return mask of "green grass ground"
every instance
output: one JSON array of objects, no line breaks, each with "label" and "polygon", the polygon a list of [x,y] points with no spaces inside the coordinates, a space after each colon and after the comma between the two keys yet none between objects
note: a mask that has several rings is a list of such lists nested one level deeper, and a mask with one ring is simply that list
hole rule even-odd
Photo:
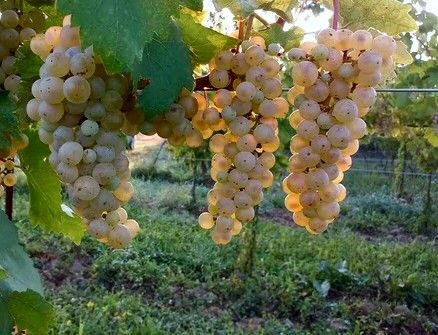
[{"label": "green grass ground", "polygon": [[[291,224],[291,216],[283,208],[283,196],[279,183],[267,193],[256,228],[257,232],[254,273],[247,278],[236,274],[236,260],[242,249],[242,238],[235,238],[226,248],[213,245],[208,233],[198,228],[196,218],[204,202],[207,186],[197,186],[198,205],[192,204],[190,173],[182,172],[165,153],[151,179],[144,179],[144,171],[139,170],[135,182],[137,193],[127,210],[142,224],[143,232],[127,250],[111,250],[87,237],[79,248],[60,236],[49,235],[39,229],[30,228],[26,214],[28,201],[25,189],[21,190],[16,198],[16,219],[23,240],[41,272],[46,285],[49,301],[57,307],[58,323],[52,334],[360,334],[438,334],[438,265],[436,229],[432,228],[425,234],[418,234],[418,221],[421,211],[421,192],[415,192],[409,201],[396,200],[391,196],[389,175],[354,173],[347,174],[346,180],[349,196],[342,206],[342,216],[326,234],[315,237]],[[421,188],[421,184],[415,181],[412,185]],[[434,184],[434,198],[438,195]],[[433,220],[438,217],[434,211]]]}]

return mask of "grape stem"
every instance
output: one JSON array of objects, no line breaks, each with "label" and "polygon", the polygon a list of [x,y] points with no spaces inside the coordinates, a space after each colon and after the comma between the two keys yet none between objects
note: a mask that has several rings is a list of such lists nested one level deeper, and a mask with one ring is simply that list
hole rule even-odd
[{"label": "grape stem", "polygon": [[254,20],[255,17],[255,13],[253,13],[249,15],[246,25],[244,37],[244,40],[248,40],[250,37]]},{"label": "grape stem", "polygon": [[340,0],[333,0],[333,14],[332,27],[335,31],[336,30],[339,28],[340,10]]}]

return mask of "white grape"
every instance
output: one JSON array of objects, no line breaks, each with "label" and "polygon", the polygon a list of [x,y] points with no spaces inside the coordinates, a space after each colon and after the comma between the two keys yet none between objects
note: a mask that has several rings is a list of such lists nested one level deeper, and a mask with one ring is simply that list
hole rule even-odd
[{"label": "white grape", "polygon": [[100,187],[98,183],[93,177],[89,176],[82,176],[78,178],[77,179],[73,186],[73,190],[75,197],[77,197],[82,200],[88,201],[93,199],[97,197],[100,191]]},{"label": "white grape", "polygon": [[80,76],[72,76],[67,79],[63,85],[63,94],[67,100],[73,103],[82,103],[88,100],[90,96],[91,90],[90,85],[86,79]]},{"label": "white grape", "polygon": [[64,163],[72,165],[76,165],[82,160],[83,152],[83,148],[79,143],[70,141],[65,143],[60,147],[58,155],[59,155],[59,160]]}]

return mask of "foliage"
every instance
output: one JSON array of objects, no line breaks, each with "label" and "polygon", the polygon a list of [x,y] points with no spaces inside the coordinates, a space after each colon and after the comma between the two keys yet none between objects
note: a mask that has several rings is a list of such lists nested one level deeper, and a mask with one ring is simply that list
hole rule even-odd
[{"label": "foliage", "polygon": [[182,89],[185,88],[191,91],[194,83],[192,65],[189,51],[186,45],[182,40],[181,33],[176,25],[172,23],[171,31],[165,40],[160,39],[159,35],[155,35],[152,41],[144,47],[142,61],[135,64],[133,71],[134,81],[145,80],[149,83],[142,92],[139,99],[139,103],[144,109],[147,116],[151,117],[157,114],[166,112],[172,103],[176,101],[180,94]]},{"label": "foliage", "polygon": [[26,2],[32,6],[36,7],[47,6],[52,6],[55,2],[55,0],[26,0]]},{"label": "foliage", "polygon": [[296,7],[299,1],[295,0],[255,0],[251,1],[243,0],[212,0],[217,10],[221,10],[224,8],[228,8],[235,16],[239,16],[246,17],[254,11],[258,9],[261,9],[274,12],[275,13],[286,20],[291,21],[291,12],[292,8]]},{"label": "foliage", "polygon": [[281,25],[275,23],[271,25],[270,24],[269,29],[262,31],[257,32],[258,35],[262,36],[265,40],[267,44],[274,43],[278,43],[287,50],[289,50],[294,47],[298,47],[304,35],[304,30],[298,27],[294,27],[290,29],[285,31]]},{"label": "foliage", "polygon": [[[140,239],[131,249],[111,252],[86,240],[82,251],[73,247],[69,241],[47,236],[45,231],[60,233],[79,245],[85,231],[85,224],[63,204],[62,187],[48,160],[49,150],[41,143],[26,116],[25,105],[31,98],[30,89],[42,63],[31,51],[27,43],[18,49],[16,66],[22,80],[15,106],[4,91],[0,95],[0,149],[10,146],[11,137],[19,133],[19,127],[27,130],[31,145],[19,155],[30,197],[18,195],[19,211],[30,210],[18,217],[29,248],[42,269],[50,275],[51,301],[61,311],[61,320],[54,333],[100,333],[103,328],[122,333],[248,333],[260,331],[274,334],[300,331],[314,333],[330,330],[336,333],[343,332],[319,316],[342,317],[349,331],[376,333],[393,317],[389,312],[369,313],[373,321],[365,320],[351,307],[340,301],[330,300],[337,293],[348,299],[377,301],[379,308],[387,304],[389,310],[400,304],[408,304],[416,310],[415,320],[423,329],[435,327],[434,311],[438,298],[433,282],[437,272],[433,266],[434,246],[415,242],[393,244],[385,241],[379,249],[355,233],[371,230],[368,223],[376,221],[375,231],[387,231],[395,226],[406,228],[403,218],[413,222],[420,212],[413,206],[393,201],[384,189],[373,189],[373,196],[365,197],[363,191],[370,179],[355,180],[357,197],[345,202],[346,214],[341,225],[329,234],[316,240],[300,231],[279,225],[282,213],[276,207],[277,216],[262,217],[260,225],[261,236],[255,258],[257,269],[242,292],[230,291],[230,283],[238,248],[235,242],[227,249],[218,248],[198,229],[193,215],[185,210],[192,200],[189,195],[190,185],[173,185],[160,181],[138,182],[140,191],[133,210],[145,227]],[[62,14],[72,14],[73,24],[80,26],[84,47],[92,46],[111,73],[124,72],[132,77],[131,87],[137,88],[137,82],[145,83],[137,101],[149,119],[164,112],[178,97],[183,88],[193,89],[193,65],[207,64],[218,50],[235,47],[239,41],[203,26],[182,8],[202,11],[202,0],[106,0],[57,0],[35,0],[26,0],[28,5],[42,7],[48,18],[48,24],[61,25]],[[47,334],[54,323],[54,308],[43,300],[40,278],[19,243],[15,228],[0,211],[0,333],[8,332],[14,323],[34,334]],[[386,116],[392,121],[390,135],[408,139],[410,152],[427,171],[435,171],[438,163],[437,151],[429,146],[438,140],[430,132],[430,116],[437,97],[404,95],[386,99],[391,113],[374,116],[376,129]],[[416,30],[416,24],[409,14],[410,7],[395,0],[371,1],[341,0],[343,23],[351,29],[372,27],[391,35]],[[414,16],[420,22],[419,51],[415,53],[416,64],[401,73],[400,86],[436,85],[438,72],[435,62],[423,58],[436,56],[436,34],[433,15],[423,11]],[[229,8],[236,17],[246,17],[257,9],[270,11],[291,22],[291,11],[302,4],[296,0],[213,0],[217,9]],[[287,50],[299,44],[305,34],[298,26],[286,31],[280,24],[272,24],[269,28],[257,32],[269,43],[281,43]],[[173,152],[192,169],[198,159],[208,159],[210,154],[205,146],[198,150],[178,148]],[[399,42],[398,63],[409,63],[413,36],[406,33]],[[289,124],[285,121],[279,125],[283,148],[291,134]],[[60,269],[53,269],[52,254],[59,261]],[[207,164],[203,164],[197,174],[207,175]],[[192,194],[201,193],[205,197],[206,189],[202,185]],[[283,165],[288,164],[280,151],[277,159]],[[263,323],[250,328],[254,319],[263,319]],[[269,194],[278,199],[278,189]],[[357,212],[358,203],[363,206],[362,214]],[[78,290],[64,282],[78,284]],[[271,201],[266,206],[275,207],[277,202]],[[385,299],[379,300],[382,291]]]},{"label": "foliage", "polygon": [[43,300],[43,289],[38,273],[34,268],[31,260],[19,243],[17,232],[16,228],[7,218],[4,212],[0,210],[0,310],[0,334],[9,334],[14,324],[24,327],[29,330],[34,334],[47,334],[48,328],[54,325],[54,314],[53,307]]},{"label": "foliage", "polygon": [[[417,22],[411,17],[409,13],[412,9],[411,5],[403,4],[396,0],[370,0],[366,1],[358,0],[342,0],[340,3],[340,10],[342,18],[342,25],[347,27],[352,30],[374,28],[390,35],[396,35],[400,33],[415,31],[417,30]],[[324,3],[329,6],[332,6],[332,1],[324,0]]]},{"label": "foliage", "polygon": [[27,132],[30,142],[28,147],[20,153],[22,169],[26,174],[30,195],[30,209],[29,213],[32,224],[41,226],[50,231],[63,234],[68,237],[76,243],[79,244],[85,232],[85,227],[81,218],[70,213],[66,213],[62,207],[61,184],[55,172],[51,167],[46,158],[49,154],[49,150],[46,145],[39,141],[37,132],[33,131]]},{"label": "foliage", "polygon": [[[52,333],[78,333],[81,326],[86,334],[108,329],[110,334],[125,333],[141,334],[142,329],[147,322],[161,334],[212,334],[225,331],[229,334],[256,333],[315,334],[353,332],[356,326],[364,333],[377,333],[390,326],[394,333],[415,326],[417,330],[432,334],[438,322],[436,315],[437,290],[434,280],[438,272],[434,259],[436,247],[431,239],[417,240],[406,235],[403,240],[391,235],[391,229],[410,224],[412,216],[405,215],[406,207],[413,208],[419,205],[396,202],[391,198],[389,189],[383,190],[378,186],[391,181],[384,175],[374,176],[358,174],[351,176],[347,186],[353,193],[349,195],[350,206],[357,209],[366,194],[375,199],[366,206],[369,211],[379,203],[387,209],[405,214],[395,218],[383,210],[380,217],[383,230],[375,235],[361,234],[356,227],[359,221],[370,223],[370,218],[358,210],[333,227],[326,236],[312,237],[279,218],[280,208],[275,208],[267,212],[266,208],[273,197],[269,196],[263,206],[256,251],[256,271],[241,290],[232,290],[232,273],[239,246],[237,238],[226,249],[213,245],[208,234],[199,230],[194,222],[196,214],[183,210],[190,201],[188,184],[178,182],[170,183],[167,179],[159,181],[135,181],[138,192],[134,205],[129,207],[130,214],[138,216],[145,226],[136,243],[126,250],[111,251],[86,238],[80,251],[74,252],[72,244],[49,235],[30,230],[27,223],[21,230],[38,262],[45,269],[52,265],[43,258],[46,253],[51,254],[59,269],[47,279],[50,288],[50,301],[57,306],[60,321]],[[208,188],[200,186],[203,197]],[[347,329],[339,331],[339,323]],[[19,218],[25,218],[25,214],[19,214]]]},{"label": "foliage", "polygon": [[20,79],[27,81],[33,81],[37,77],[39,77],[39,70],[44,62],[35,54],[31,51],[30,47],[30,43],[26,43],[18,49],[17,55],[17,59],[15,65],[19,74],[20,72]]},{"label": "foliage", "polygon": [[13,317],[16,326],[20,329],[25,329],[36,335],[46,335],[55,322],[55,314],[52,306],[42,299],[41,295],[31,290],[28,290],[24,292],[14,292],[10,295],[8,300],[9,308],[9,312]]},{"label": "foliage", "polygon": [[16,106],[16,114],[20,124],[20,127],[24,129],[29,126],[29,119],[26,112],[26,105],[33,97],[31,90],[32,85],[35,80],[39,79],[39,69],[43,63],[41,59],[31,51],[29,43],[26,43],[17,50],[17,59],[15,63],[18,73],[20,73],[21,80],[18,88]]},{"label": "foliage", "polygon": [[[152,0],[148,1],[136,0],[125,2],[114,0],[104,2],[96,0],[85,1],[75,0],[59,0],[57,4],[60,11],[65,14],[72,14],[73,23],[80,26],[85,45],[93,45],[95,51],[101,56],[110,72],[121,72],[131,68],[134,62],[142,60],[145,45],[154,41],[158,35],[159,41],[175,34],[171,22],[171,16],[178,14],[180,4],[196,10],[202,9],[202,3],[197,0],[188,0],[170,1]],[[95,19],[95,14],[99,12],[99,21]]]},{"label": "foliage", "polygon": [[[0,150],[10,148],[11,144],[11,140],[19,134],[18,124],[18,120],[14,112],[15,107],[11,100],[10,100],[6,91],[1,91],[0,94]],[[0,153],[0,157],[2,156]]]},{"label": "foliage", "polygon": [[237,39],[221,34],[211,29],[207,28],[195,20],[192,15],[181,13],[179,18],[175,19],[181,29],[183,39],[193,54],[195,63],[206,64],[214,57],[217,52],[221,50],[230,49],[238,44]]}]

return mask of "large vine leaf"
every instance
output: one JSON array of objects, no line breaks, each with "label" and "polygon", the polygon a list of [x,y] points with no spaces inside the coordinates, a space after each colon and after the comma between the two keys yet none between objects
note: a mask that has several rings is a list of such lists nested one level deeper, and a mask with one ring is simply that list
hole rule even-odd
[{"label": "large vine leaf", "polygon": [[0,91],[0,149],[7,149],[11,147],[11,140],[15,137],[20,133],[18,124],[18,120],[14,112],[15,110],[15,106],[9,98],[7,91]]},{"label": "large vine leaf", "polygon": [[236,16],[241,16],[246,17],[254,11],[258,9],[261,9],[274,12],[283,18],[288,21],[292,21],[291,10],[299,4],[300,0],[212,0],[217,10],[222,10],[223,8],[227,8]]},{"label": "large vine leaf", "polygon": [[396,54],[394,55],[394,59],[395,63],[399,64],[408,65],[412,63],[413,62],[413,58],[407,48],[407,45],[400,40],[396,40],[397,45]]},{"label": "large vine leaf", "polygon": [[181,33],[176,25],[172,24],[171,29],[171,33],[166,40],[162,40],[156,35],[151,43],[146,45],[143,53],[143,57],[142,61],[135,64],[133,71],[134,81],[143,80],[149,83],[140,94],[139,103],[144,110],[147,117],[166,112],[179,96],[183,87],[192,90],[194,84],[192,63],[190,55],[190,51],[182,39]]},{"label": "large vine leaf", "polygon": [[26,109],[27,104],[30,100],[34,98],[31,92],[31,89],[33,81],[27,80],[22,80],[19,85],[18,90],[16,94],[17,98],[16,115],[18,119],[21,129],[27,128],[31,121],[27,114]]},{"label": "large vine leaf", "polygon": [[30,43],[26,42],[24,45],[19,48],[16,55],[17,59],[15,65],[17,69],[17,73],[19,73],[22,80],[32,80],[38,77],[39,79],[39,69],[44,63],[39,56],[33,53],[30,47]]},{"label": "large vine leaf", "polygon": [[55,0],[26,0],[26,2],[32,6],[36,7],[45,6],[52,6],[55,2]]},{"label": "large vine leaf", "polygon": [[[409,13],[412,9],[411,5],[402,3],[397,0],[340,0],[340,12],[342,19],[342,25],[347,27],[352,30],[361,29],[367,29],[371,27],[391,35],[396,35],[403,32],[417,31],[418,27],[417,23]],[[332,0],[322,0],[328,7],[332,7]]]},{"label": "large vine leaf", "polygon": [[30,48],[30,44],[27,42],[17,50],[17,59],[15,63],[17,69],[17,73],[20,73],[21,80],[16,94],[17,98],[16,107],[16,114],[19,120],[20,126],[25,129],[28,125],[30,120],[27,115],[26,110],[26,105],[33,97],[31,90],[33,82],[39,79],[39,70],[43,62],[40,57],[39,57],[32,52]]},{"label": "large vine leaf", "polygon": [[7,277],[0,281],[2,291],[3,290],[16,291],[21,292],[30,289],[40,294],[43,294],[43,288],[38,273],[34,268],[31,260],[28,256],[19,242],[17,230],[15,226],[9,220],[3,211],[0,210],[0,265],[7,274]]},{"label": "large vine leaf", "polygon": [[[48,303],[44,302],[43,295],[43,289],[40,277],[33,265],[32,261],[19,243],[18,234],[16,228],[8,219],[4,212],[0,210],[0,273],[7,274],[0,277],[0,334],[10,334],[12,328],[15,323],[26,318],[28,316],[34,321],[22,324],[34,334],[47,334],[47,329],[53,322],[54,310]],[[39,320],[34,317],[40,313],[35,308],[41,309],[45,316]]]},{"label": "large vine leaf", "polygon": [[72,14],[72,23],[81,27],[81,36],[86,46],[93,45],[94,49],[103,59],[106,65],[110,71],[122,71],[129,67],[137,59],[141,59],[143,47],[145,42],[151,39],[154,30],[147,29],[148,21],[153,21],[155,16],[159,16],[164,7],[157,6],[155,13],[150,16],[150,9],[148,6],[149,1],[139,0],[122,1],[120,0],[89,0],[85,1],[81,0],[57,0],[58,10],[65,14]]},{"label": "large vine leaf", "polygon": [[0,280],[2,280],[8,277],[9,276],[6,270],[7,269],[4,269],[0,264]]},{"label": "large vine leaf", "polygon": [[180,4],[185,7],[189,8],[195,11],[202,11],[203,7],[203,0],[180,0]]},{"label": "large vine leaf", "polygon": [[274,24],[270,25],[269,29],[262,31],[257,32],[258,35],[262,36],[265,40],[267,44],[274,43],[279,43],[286,50],[288,50],[299,45],[301,41],[304,36],[304,30],[298,27],[294,27],[286,31],[284,31],[282,26],[278,24],[274,23]]},{"label": "large vine leaf", "polygon": [[58,0],[57,5],[60,11],[65,14],[72,14],[72,22],[81,27],[81,32],[84,45],[93,45],[95,52],[101,56],[109,72],[120,72],[131,68],[135,61],[141,61],[145,44],[149,43],[157,36],[161,39],[165,39],[172,32],[169,26],[172,16],[178,16],[181,5],[196,10],[202,10],[202,0],[131,0],[127,1],[117,0],[86,0]]},{"label": "large vine leaf", "polygon": [[28,290],[24,292],[13,292],[8,298],[9,311],[13,318],[17,327],[20,329],[26,329],[35,335],[45,335],[49,333],[49,329],[55,322],[55,315],[53,307],[47,302],[37,293],[31,290]]},{"label": "large vine leaf", "polygon": [[56,173],[48,163],[47,158],[50,153],[48,147],[39,140],[38,135],[36,131],[28,131],[27,134],[29,138],[29,146],[24,150],[20,154],[22,169],[26,173],[30,196],[30,219],[32,224],[40,226],[49,231],[63,234],[79,245],[85,232],[85,226],[80,217],[65,212],[62,208],[61,184]]},{"label": "large vine leaf", "polygon": [[217,52],[221,50],[230,49],[238,43],[237,39],[219,33],[212,29],[206,27],[195,21],[191,14],[181,14],[179,18],[176,20],[181,29],[183,39],[194,55],[195,61],[200,64],[206,64],[214,57]]}]

